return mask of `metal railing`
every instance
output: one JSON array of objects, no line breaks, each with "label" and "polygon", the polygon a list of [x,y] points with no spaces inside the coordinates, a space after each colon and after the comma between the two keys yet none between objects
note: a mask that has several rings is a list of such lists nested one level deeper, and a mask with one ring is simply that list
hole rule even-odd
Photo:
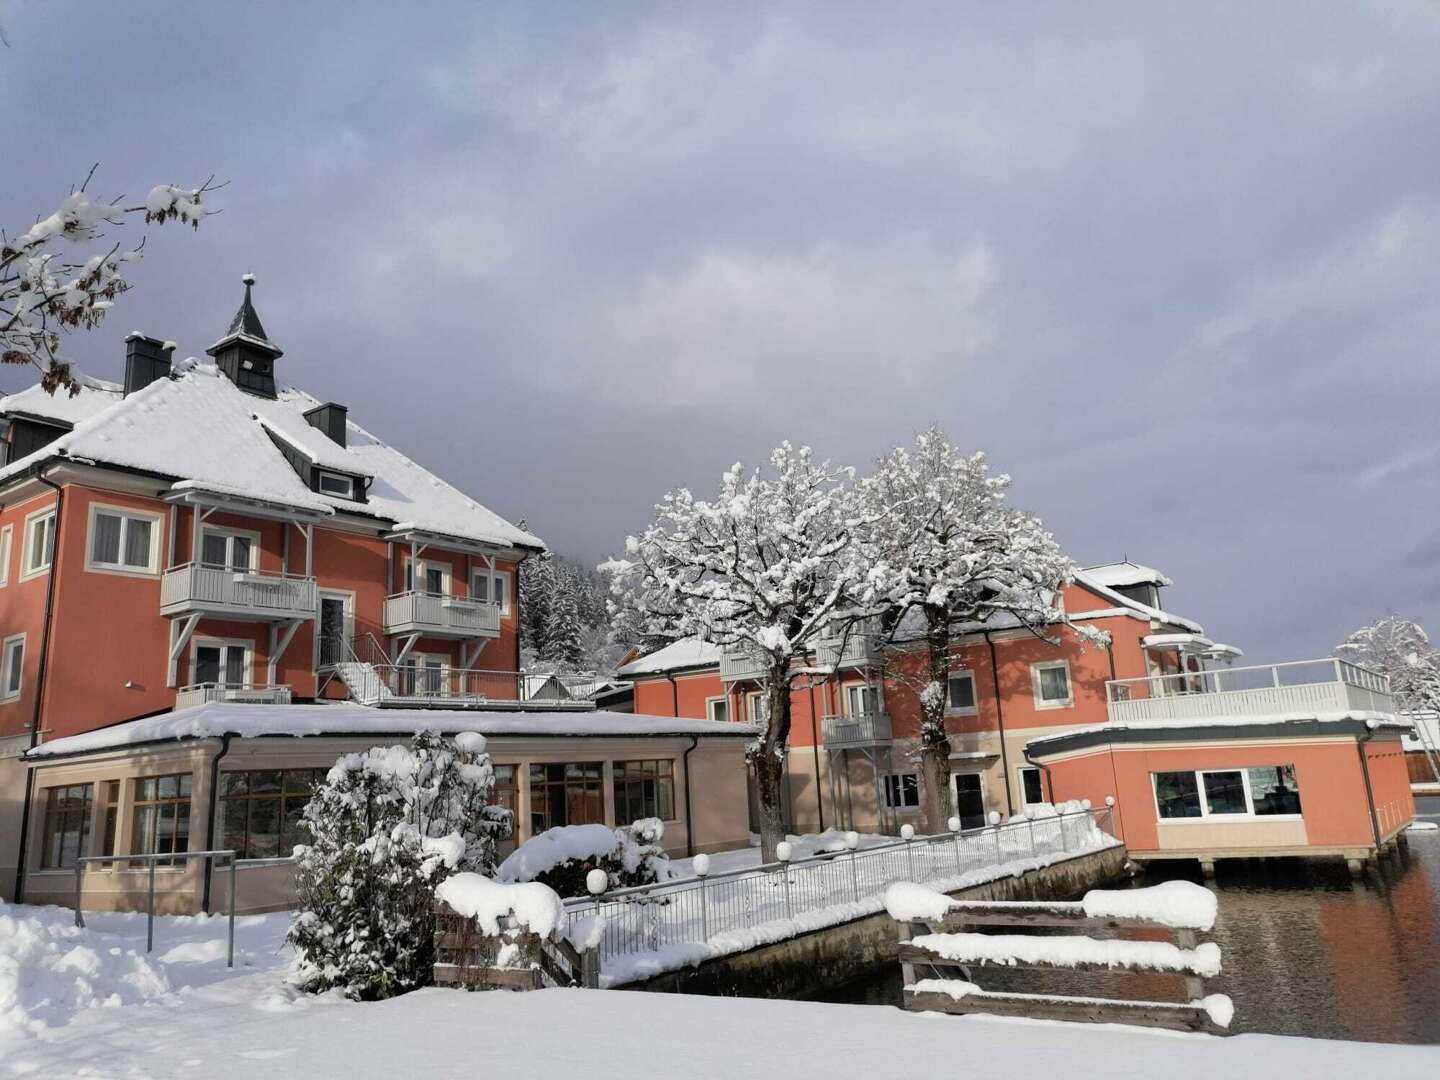
[{"label": "metal railing", "polygon": [[829,638],[818,641],[815,648],[817,666],[835,669],[851,667],[867,667],[879,665],[881,658],[879,637],[864,625],[856,625],[844,637]]},{"label": "metal railing", "polygon": [[235,569],[188,562],[165,572],[161,584],[161,613],[168,614],[198,610],[282,617],[313,618],[318,607],[315,577],[268,571]]},{"label": "metal railing", "polygon": [[421,631],[462,636],[474,635],[478,636],[497,635],[500,629],[501,609],[497,603],[457,596],[441,595],[417,591],[407,591],[384,598],[383,632],[390,634]]},{"label": "metal railing", "polygon": [[184,686],[177,690],[175,709],[213,702],[223,702],[257,704],[290,704],[292,695],[290,686],[282,684],[265,684],[246,686],[239,686],[220,683],[201,683]]},{"label": "metal railing", "polygon": [[85,928],[82,904],[84,868],[90,863],[148,863],[146,953],[153,952],[155,910],[156,866],[162,863],[168,868],[178,862],[199,859],[209,860],[214,865],[217,860],[230,869],[227,928],[227,967],[234,967],[234,956],[236,905],[236,879],[238,869],[275,865],[293,865],[295,860],[291,857],[273,858],[238,859],[233,849],[193,852],[87,856],[77,858],[75,864],[75,927]]},{"label": "metal railing", "polygon": [[1222,716],[1253,716],[1300,711],[1334,711],[1353,710],[1394,711],[1394,703],[1386,676],[1338,658],[1177,673],[1106,682],[1107,708],[1110,721],[1186,720]]},{"label": "metal railing", "polygon": [[723,681],[736,681],[762,678],[767,668],[767,662],[765,656],[756,650],[730,646],[722,651],[720,661],[720,674]]},{"label": "metal railing", "polygon": [[367,705],[458,708],[490,705],[521,706],[530,709],[594,709],[591,695],[609,684],[607,680],[593,675],[493,671],[435,666],[379,664],[353,660],[335,665],[335,671],[357,702]]},{"label": "metal railing", "polygon": [[950,890],[985,879],[982,872],[1021,860],[1054,859],[1083,851],[1099,850],[1113,841],[1108,808],[1014,819],[1003,824],[905,840],[736,871],[617,890],[598,897],[579,897],[565,900],[567,926],[598,915],[601,921],[599,946],[602,960],[628,954],[658,951],[671,945],[702,943],[729,931],[748,930],[760,924],[836,907],[836,923],[859,917],[854,906],[872,900],[877,906],[886,888],[898,880],[940,885]]},{"label": "metal railing", "polygon": [[824,716],[822,723],[823,744],[828,747],[867,745],[886,743],[892,740],[892,727],[889,715],[882,711],[857,715]]}]

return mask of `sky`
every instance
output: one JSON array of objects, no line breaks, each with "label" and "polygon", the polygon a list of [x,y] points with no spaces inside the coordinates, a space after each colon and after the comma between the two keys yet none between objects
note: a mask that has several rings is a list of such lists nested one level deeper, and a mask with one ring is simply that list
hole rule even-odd
[{"label": "sky", "polygon": [[[1393,610],[1440,630],[1440,515],[1440,3],[843,4],[363,4],[100,5],[0,0],[1,225],[22,232],[99,162],[96,193],[138,195],[160,182],[226,181],[200,231],[152,228],[133,285],[101,327],[68,341],[69,356],[90,374],[119,379],[129,329],[179,342],[179,356],[199,355],[229,324],[247,271],[284,380],[351,407],[351,417],[511,519],[522,518],[557,551],[591,561],[618,549],[671,487],[711,493],[732,462],[757,463],[784,438],[859,469],[932,422],[1012,476],[1014,502],[1038,514],[1081,565],[1131,557],[1171,576],[1165,604],[1261,662],[1324,655],[1353,628]],[[18,389],[25,373],[3,369],[0,390]]]}]

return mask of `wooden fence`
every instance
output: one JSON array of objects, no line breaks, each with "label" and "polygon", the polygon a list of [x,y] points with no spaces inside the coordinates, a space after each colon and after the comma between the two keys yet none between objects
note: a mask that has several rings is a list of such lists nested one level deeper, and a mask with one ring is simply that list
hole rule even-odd
[{"label": "wooden fence", "polygon": [[503,989],[525,991],[553,987],[599,988],[599,950],[592,948],[581,950],[559,934],[545,937],[502,920],[499,935],[487,934],[474,918],[459,915],[443,903],[438,903],[436,912],[434,984],[473,990]]}]

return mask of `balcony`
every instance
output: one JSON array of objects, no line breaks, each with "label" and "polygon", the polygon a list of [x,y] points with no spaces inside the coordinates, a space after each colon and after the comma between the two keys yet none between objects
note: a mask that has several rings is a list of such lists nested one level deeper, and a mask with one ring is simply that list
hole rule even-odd
[{"label": "balcony", "polygon": [[499,635],[502,609],[492,602],[414,591],[408,591],[385,598],[383,631],[387,635],[417,634],[440,638],[493,638]]},{"label": "balcony", "polygon": [[816,645],[816,660],[817,666],[834,670],[879,666],[881,655],[878,638],[864,627],[857,625],[852,628],[846,636],[819,640]]},{"label": "balcony", "polygon": [[265,571],[239,570],[190,562],[164,573],[161,584],[161,615],[172,616],[196,614],[245,620],[274,621],[315,618],[317,602],[316,582],[313,577]]},{"label": "balcony", "polygon": [[825,716],[822,723],[823,742],[825,746],[831,748],[885,744],[892,740],[892,730],[890,718],[886,712],[874,712],[853,716]]},{"label": "balcony", "polygon": [[747,680],[758,680],[763,677],[767,666],[767,661],[763,654],[756,651],[738,647],[728,647],[722,653],[720,663],[720,674],[723,682],[733,682]]},{"label": "balcony", "polygon": [[1356,710],[1395,711],[1386,676],[1336,658],[1271,665],[1221,669],[1106,682],[1108,719],[1115,723],[1158,721],[1180,722],[1221,718]]},{"label": "balcony", "polygon": [[345,684],[354,700],[367,706],[417,708],[491,708],[574,711],[595,708],[590,696],[610,682],[594,675],[581,675],[453,669],[447,666],[407,664],[395,665],[348,661],[335,665],[335,673]]},{"label": "balcony", "polygon": [[233,686],[216,683],[203,683],[182,687],[177,692],[175,710],[213,702],[222,702],[252,704],[291,704],[291,689],[288,685]]}]

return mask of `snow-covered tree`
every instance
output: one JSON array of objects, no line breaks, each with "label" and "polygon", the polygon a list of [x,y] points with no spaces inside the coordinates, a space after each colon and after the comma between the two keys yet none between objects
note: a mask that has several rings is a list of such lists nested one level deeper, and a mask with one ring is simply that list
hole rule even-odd
[{"label": "snow-covered tree", "polygon": [[[1337,656],[1387,676],[1397,707],[1406,713],[1440,712],[1440,651],[1432,645],[1428,635],[1418,623],[1395,615],[1388,615],[1354,632],[1334,650]],[[1432,771],[1440,782],[1440,758],[1432,747],[1425,745],[1425,751]]]},{"label": "snow-covered tree", "polygon": [[[1039,519],[1006,503],[1010,477],[991,473],[983,452],[967,456],[957,451],[938,427],[919,434],[913,447],[898,447],[878,462],[875,473],[861,482],[862,497],[876,526],[865,533],[863,545],[873,584],[891,606],[887,617],[886,672],[892,682],[917,695],[921,716],[919,747],[922,810],[930,832],[943,831],[952,812],[948,739],[945,727],[953,624],[1002,622],[1008,627],[1024,627],[1044,637],[1065,618],[1058,601],[1059,589],[1073,578],[1074,568]],[[920,635],[920,649],[908,639]]]},{"label": "snow-covered tree", "polygon": [[557,669],[575,671],[582,665],[585,658],[582,646],[582,628],[579,611],[579,587],[575,577],[564,566],[555,569],[551,592],[551,601],[544,645],[541,654],[541,660]]},{"label": "snow-covered tree", "polygon": [[612,613],[652,638],[669,641],[693,636],[750,655],[758,665],[766,703],[765,729],[747,748],[758,786],[763,859],[770,861],[784,836],[782,810],[784,764],[791,724],[791,685],[805,677],[803,661],[819,639],[842,631],[851,621],[874,612],[854,532],[862,526],[852,484],[853,471],[815,462],[809,448],[795,449],[787,442],[771,453],[768,470],[746,471],[739,463],[724,474],[716,497],[700,501],[684,488],[669,493],[657,507],[654,521],[642,534],[627,538],[626,555],[601,566],[612,578]]},{"label": "snow-covered tree", "polygon": [[[142,215],[144,222],[158,224],[176,220],[194,227],[212,211],[203,202],[215,185],[211,181],[189,190],[169,185],[154,186],[142,203],[127,205],[122,197],[108,202],[92,198],[87,189],[96,169],[92,168],[84,183],[62,200],[56,210],[16,236],[0,229],[0,363],[34,365],[41,373],[41,385],[51,394],[63,388],[76,395],[81,385],[62,353],[62,335],[71,330],[96,327],[118,297],[132,287],[123,275],[124,265],[140,259],[144,239],[130,251],[106,240],[106,229],[123,225],[128,217]],[[60,245],[89,250],[63,256],[57,250]]]},{"label": "snow-covered tree", "polygon": [[312,843],[298,848],[297,889],[299,907],[287,937],[299,957],[301,986],[315,993],[339,987],[351,999],[374,1001],[430,984],[434,959],[434,889],[452,873],[467,871],[493,875],[497,841],[510,835],[510,811],[490,804],[495,774],[482,736],[465,732],[451,741],[423,732],[407,746],[376,747],[338,760],[303,812]]}]

